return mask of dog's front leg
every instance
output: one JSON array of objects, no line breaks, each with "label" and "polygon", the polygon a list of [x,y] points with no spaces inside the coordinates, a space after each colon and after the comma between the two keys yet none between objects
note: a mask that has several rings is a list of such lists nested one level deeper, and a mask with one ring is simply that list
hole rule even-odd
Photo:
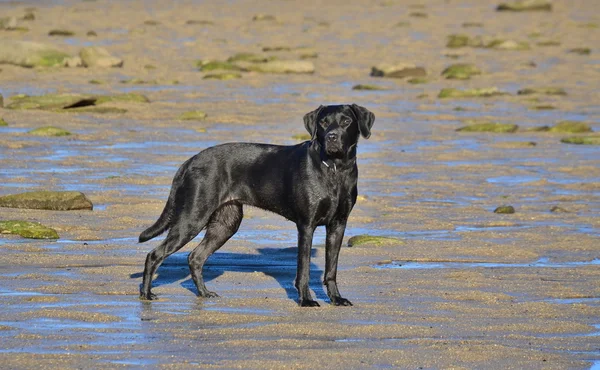
[{"label": "dog's front leg", "polygon": [[310,269],[310,262],[313,236],[315,227],[297,224],[298,232],[298,254],[297,273],[295,285],[299,294],[299,305],[303,307],[318,307],[319,303],[313,300],[309,289]]},{"label": "dog's front leg", "polygon": [[328,294],[332,305],[341,306],[352,306],[352,303],[348,300],[341,297],[337,285],[337,272],[338,258],[346,225],[346,221],[342,222],[335,222],[326,226],[326,263],[324,281],[324,285],[326,285]]}]

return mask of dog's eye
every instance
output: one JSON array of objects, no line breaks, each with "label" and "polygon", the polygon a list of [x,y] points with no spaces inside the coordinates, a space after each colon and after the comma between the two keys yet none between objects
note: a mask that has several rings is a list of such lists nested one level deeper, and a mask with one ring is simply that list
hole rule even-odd
[{"label": "dog's eye", "polygon": [[321,120],[320,123],[321,126],[325,128],[328,127],[329,123],[325,120]]},{"label": "dog's eye", "polygon": [[347,118],[343,120],[342,119],[342,124],[345,125],[350,125],[352,121],[350,121],[352,120]]}]

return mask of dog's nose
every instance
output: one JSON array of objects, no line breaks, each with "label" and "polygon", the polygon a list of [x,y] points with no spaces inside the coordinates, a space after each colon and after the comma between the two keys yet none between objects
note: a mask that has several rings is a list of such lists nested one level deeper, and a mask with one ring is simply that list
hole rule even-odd
[{"label": "dog's nose", "polygon": [[326,137],[327,141],[332,142],[336,141],[338,137],[338,135],[336,133],[332,132],[328,133],[327,132]]}]

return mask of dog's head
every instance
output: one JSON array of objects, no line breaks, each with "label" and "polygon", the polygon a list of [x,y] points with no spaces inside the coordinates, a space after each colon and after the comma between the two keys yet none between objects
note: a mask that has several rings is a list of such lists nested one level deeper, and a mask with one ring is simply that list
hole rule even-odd
[{"label": "dog's head", "polygon": [[365,108],[354,104],[350,105],[338,105],[322,106],[304,116],[305,127],[311,136],[311,141],[318,141],[327,156],[335,158],[343,158],[357,144],[360,135],[367,139],[371,136],[371,128],[374,122],[375,118],[374,114]]}]

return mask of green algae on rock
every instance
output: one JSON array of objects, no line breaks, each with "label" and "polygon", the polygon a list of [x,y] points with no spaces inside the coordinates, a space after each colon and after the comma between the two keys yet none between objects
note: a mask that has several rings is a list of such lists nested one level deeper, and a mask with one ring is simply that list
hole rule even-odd
[{"label": "green algae on rock", "polygon": [[308,134],[295,134],[297,135],[293,135],[292,138],[299,141],[306,141],[311,140],[311,136]]},{"label": "green algae on rock", "polygon": [[222,72],[220,73],[213,73],[207,74],[202,78],[205,79],[226,80],[230,80],[239,79],[243,77],[240,73],[230,72]]},{"label": "green algae on rock", "polygon": [[8,124],[4,119],[0,117],[0,127],[7,126],[8,126]]},{"label": "green algae on rock", "polygon": [[562,207],[558,206],[553,206],[550,210],[550,212],[555,213],[571,213],[568,210]]},{"label": "green algae on rock", "polygon": [[375,236],[370,235],[366,234],[354,236],[348,240],[348,247],[361,246],[374,246],[399,245],[404,244],[404,242],[396,238]]},{"label": "green algae on rock", "polygon": [[110,54],[106,49],[99,47],[88,47],[81,49],[79,55],[83,63],[83,67],[115,68],[122,67],[124,62],[123,60]]},{"label": "green algae on rock", "polygon": [[422,77],[414,77],[407,80],[407,82],[411,84],[424,84],[429,82],[430,81],[426,78]]},{"label": "green algae on rock", "polygon": [[569,50],[569,53],[572,53],[580,55],[590,55],[591,53],[591,49],[587,47],[576,47],[578,48],[573,48]]},{"label": "green algae on rock", "polygon": [[47,227],[39,223],[19,220],[10,220],[6,221],[0,221],[0,234],[12,234],[19,235],[26,238],[37,239],[58,239],[59,237],[58,233],[53,229]]},{"label": "green algae on rock", "polygon": [[562,144],[563,143],[569,144],[584,145],[600,145],[600,136],[571,136],[573,137],[568,137],[561,139]]},{"label": "green algae on rock", "polygon": [[503,3],[499,4],[496,9],[498,11],[512,11],[516,12],[529,11],[552,11],[552,2],[545,0],[515,0],[517,1]]},{"label": "green algae on rock", "polygon": [[11,98],[12,102],[6,106],[7,109],[22,110],[34,109],[47,110],[56,110],[67,109],[95,104],[97,100],[95,97],[89,95],[71,94],[47,94],[38,96],[18,95]]},{"label": "green algae on rock", "polygon": [[97,105],[106,103],[111,102],[117,102],[140,103],[149,103],[150,101],[145,95],[137,93],[129,92],[131,93],[125,93],[109,95],[101,95],[95,96]]},{"label": "green algae on rock", "polygon": [[357,90],[374,91],[378,91],[389,90],[388,88],[376,85],[368,84],[357,84],[352,87],[352,90]]},{"label": "green algae on rock", "polygon": [[473,37],[463,34],[452,34],[448,36],[446,47],[451,48],[471,47],[476,48],[484,48],[500,50],[528,50],[530,47],[527,42],[512,40],[483,38],[479,36]]},{"label": "green algae on rock", "polygon": [[196,63],[197,68],[201,71],[226,70],[240,71],[241,68],[230,62],[219,61],[215,60],[201,60]]},{"label": "green algae on rock", "polygon": [[566,120],[564,121],[560,121],[554,126],[551,127],[546,131],[556,133],[585,133],[592,132],[592,129],[587,123],[579,121],[574,121]]},{"label": "green algae on rock", "polygon": [[53,36],[70,37],[75,35],[75,32],[69,30],[63,29],[52,29],[54,30],[50,30],[48,34],[49,36]]},{"label": "green algae on rock", "polygon": [[518,125],[514,124],[510,124],[494,122],[475,122],[459,128],[455,131],[462,132],[482,132],[505,133],[515,133],[518,129]]},{"label": "green algae on rock", "polygon": [[534,94],[547,95],[563,95],[561,96],[567,95],[567,93],[564,88],[556,87],[535,87],[531,88],[526,88],[522,89],[517,92],[518,95],[530,95]]},{"label": "green algae on rock", "polygon": [[10,64],[28,68],[39,67],[47,67],[62,66],[65,59],[70,57],[70,55],[58,49],[54,46],[35,42],[0,39],[0,64]]},{"label": "green algae on rock", "polygon": [[264,63],[278,59],[273,56],[263,55],[252,53],[240,52],[242,53],[237,53],[227,59],[227,62],[231,63],[243,61],[243,62],[260,63]]},{"label": "green algae on rock", "polygon": [[446,88],[442,89],[438,95],[438,98],[462,98],[485,97],[491,97],[504,95],[508,95],[508,93],[500,91],[495,87],[490,88],[485,88],[471,89],[461,90],[453,88]]},{"label": "green algae on rock", "polygon": [[461,63],[457,63],[459,64],[454,64],[448,67],[442,71],[441,75],[447,79],[452,79],[465,80],[470,79],[471,76],[477,75],[481,75],[481,70],[475,66],[471,64]]},{"label": "green algae on rock", "polygon": [[190,111],[182,113],[178,117],[179,120],[204,120],[207,116],[208,115],[204,112],[199,110],[193,110],[195,111]]},{"label": "green algae on rock", "polygon": [[93,210],[93,204],[83,193],[75,191],[35,191],[9,195],[0,197],[0,207],[14,208],[33,209],[56,210],[62,211],[73,210]]},{"label": "green algae on rock", "polygon": [[515,212],[515,210],[513,206],[509,205],[498,206],[494,211],[494,213],[501,214],[514,214]]},{"label": "green algae on rock", "polygon": [[425,68],[416,66],[416,65],[404,63],[396,64],[383,63],[372,67],[370,75],[374,77],[404,78],[407,77],[422,77],[427,75]]},{"label": "green algae on rock", "polygon": [[39,136],[53,137],[68,136],[72,134],[68,131],[57,127],[51,126],[43,126],[45,127],[40,127],[32,130],[28,132],[28,133],[32,135]]},{"label": "green algae on rock", "polygon": [[264,63],[242,62],[238,62],[235,64],[242,68],[242,70],[264,73],[283,74],[312,74],[315,70],[315,66],[311,61],[303,60],[272,60]]}]

